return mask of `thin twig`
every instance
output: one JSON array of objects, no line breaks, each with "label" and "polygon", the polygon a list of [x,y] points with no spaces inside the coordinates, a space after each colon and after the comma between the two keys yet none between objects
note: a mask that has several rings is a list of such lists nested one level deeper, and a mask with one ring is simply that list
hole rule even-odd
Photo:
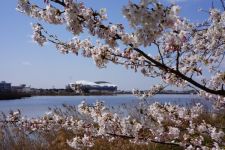
[{"label": "thin twig", "polygon": [[179,71],[179,61],[180,53],[178,49],[177,51],[176,64],[176,71]]},{"label": "thin twig", "polygon": [[159,53],[162,63],[163,64],[164,64],[164,60],[162,54],[160,50],[159,44],[155,42],[154,43],[157,47]]},{"label": "thin twig", "polygon": [[225,12],[225,4],[224,0],[220,0],[221,3],[224,10]]}]

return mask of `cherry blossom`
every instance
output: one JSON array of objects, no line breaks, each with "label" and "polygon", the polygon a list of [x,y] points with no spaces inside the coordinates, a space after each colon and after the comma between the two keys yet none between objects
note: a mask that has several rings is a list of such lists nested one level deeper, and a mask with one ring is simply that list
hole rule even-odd
[{"label": "cherry blossom", "polygon": [[[45,1],[46,8],[42,8],[32,3],[28,0],[18,0],[17,10],[33,18],[55,25],[61,25],[74,36],[71,40],[65,41],[50,33],[39,23],[33,24],[33,40],[42,46],[47,42],[51,42],[61,53],[66,54],[72,53],[78,55],[80,54],[85,57],[92,58],[97,67],[101,68],[105,68],[110,61],[116,64],[122,65],[126,68],[142,73],[146,77],[158,77],[162,79],[162,83],[154,86],[148,91],[144,93],[138,90],[133,90],[134,94],[145,98],[153,95],[170,85],[174,85],[178,87],[190,87],[197,91],[199,95],[212,101],[216,110],[222,110],[225,106],[225,92],[224,88],[225,80],[225,71],[223,66],[225,54],[225,14],[224,1],[220,1],[224,9],[210,8],[206,11],[209,18],[202,22],[194,23],[180,16],[179,13],[182,9],[177,5],[166,5],[162,4],[156,0],[141,0],[136,3],[130,1],[122,9],[122,14],[129,22],[128,28],[122,24],[115,24],[108,20],[105,7],[99,10],[99,11],[86,7],[84,3],[71,0],[51,0]],[[111,111],[100,102],[98,102],[93,106],[88,105],[85,101],[78,106],[79,113],[89,119],[85,119],[77,120],[70,116],[61,116],[54,114],[50,114],[39,120],[32,120],[22,124],[34,131],[41,129],[49,129],[54,125],[63,126],[74,130],[79,129],[84,129],[87,133],[80,137],[77,136],[73,139],[68,139],[67,143],[72,147],[78,149],[82,147],[92,147],[93,138],[101,136],[109,140],[118,137],[122,137],[131,138],[130,142],[141,143],[156,142],[173,143],[188,149],[219,149],[223,144],[221,139],[224,137],[223,131],[212,126],[203,120],[196,122],[196,120],[202,112],[203,107],[199,104],[189,109],[175,105],[154,103],[141,109],[142,114],[142,118],[133,118],[130,116],[122,117],[116,113]],[[11,114],[8,120],[14,122],[20,120],[20,114],[15,115]],[[84,39],[79,37],[83,32],[88,32],[91,37]],[[209,138],[214,142],[209,146],[204,144],[205,138]],[[149,138],[143,138],[141,132],[149,133]],[[180,127],[185,124],[185,131]],[[92,37],[99,39],[95,42]],[[132,31],[127,29],[132,27]],[[98,128],[94,127],[97,123]]]},{"label": "cherry blossom", "polygon": [[[150,142],[173,144],[189,149],[192,147],[196,147],[208,149],[218,147],[224,146],[223,139],[225,135],[222,129],[218,129],[205,121],[198,120],[198,118],[201,114],[203,110],[203,105],[198,104],[189,108],[182,107],[177,105],[155,103],[143,106],[140,107],[141,111],[134,112],[139,115],[140,115],[142,119],[133,117],[130,115],[124,114],[122,115],[112,111],[100,101],[98,101],[92,105],[83,101],[77,106],[78,112],[75,107],[70,116],[68,112],[64,114],[62,110],[58,111],[57,110],[46,113],[43,117],[30,119],[22,117],[21,111],[11,112],[6,118],[5,123],[10,124],[12,123],[22,130],[30,131],[30,134],[37,132],[55,130],[63,128],[75,134],[75,137],[67,140],[67,144],[74,149],[81,149],[94,146],[94,141],[98,138],[103,138],[109,142],[121,138],[126,138],[130,139],[130,142],[138,144],[147,144]],[[212,144],[206,146],[204,141],[211,138]],[[80,133],[82,130],[82,136]],[[70,111],[71,113],[71,106]]]}]

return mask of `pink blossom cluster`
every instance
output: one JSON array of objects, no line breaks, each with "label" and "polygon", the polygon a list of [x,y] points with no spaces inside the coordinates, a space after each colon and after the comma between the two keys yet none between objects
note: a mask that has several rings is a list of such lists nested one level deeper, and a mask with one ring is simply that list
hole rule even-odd
[{"label": "pink blossom cluster", "polygon": [[[22,117],[20,111],[13,112],[6,118],[5,123],[10,124],[12,123],[17,125],[22,130],[30,131],[31,133],[35,132],[53,130],[59,130],[61,127],[74,133],[75,137],[67,140],[67,144],[74,149],[81,149],[85,147],[91,147],[94,145],[94,141],[98,138],[103,138],[110,142],[117,139],[122,138],[130,139],[130,142],[138,144],[147,144],[150,142],[173,144],[178,145],[186,149],[194,149],[199,148],[207,150],[212,148],[216,149],[224,146],[224,134],[223,130],[215,127],[203,120],[199,122],[198,117],[204,110],[202,105],[198,104],[190,108],[181,107],[177,105],[173,105],[168,103],[165,104],[155,103],[138,108],[136,115],[140,115],[140,118],[136,118],[132,114],[128,115],[122,115],[112,111],[101,102],[97,101],[93,106],[84,101],[75,108],[67,108],[76,112],[71,115],[60,113],[56,111],[52,111],[40,118],[36,118],[30,119]],[[205,140],[211,139],[211,144],[205,145]],[[80,134],[82,131],[82,137]]]},{"label": "pink blossom cluster", "polygon": [[59,9],[56,8],[49,4],[46,5],[46,8],[41,8],[36,5],[30,3],[29,0],[19,0],[18,3],[17,10],[30,16],[34,18],[41,19],[42,19],[47,22],[51,24],[63,24],[65,21],[63,17],[61,17],[61,13]]},{"label": "pink blossom cluster", "polygon": [[153,87],[151,87],[151,89],[147,91],[142,93],[141,91],[137,89],[133,89],[132,91],[133,95],[135,95],[143,99],[148,98],[146,97],[150,97],[158,93],[164,89],[165,87],[164,86],[159,84],[160,85],[153,85]]},{"label": "pink blossom cluster", "polygon": [[[64,53],[72,52],[79,55],[79,50],[82,50],[81,54],[86,57],[92,57],[98,67],[103,68],[110,61],[114,63],[123,65],[127,68],[133,69],[140,72],[144,75],[150,77],[161,77],[165,84],[174,84],[180,87],[188,86],[191,84],[189,80],[199,83],[209,89],[213,86],[212,90],[223,91],[224,80],[217,78],[217,73],[224,74],[224,70],[221,70],[221,67],[224,63],[225,38],[223,33],[225,28],[225,12],[215,9],[209,9],[209,19],[205,22],[198,24],[192,23],[186,19],[178,16],[180,9],[178,5],[165,6],[154,0],[142,0],[138,3],[134,3],[129,1],[128,5],[123,7],[123,13],[134,30],[131,34],[125,31],[125,27],[121,24],[105,23],[107,19],[106,9],[102,9],[98,11],[88,8],[82,3],[71,0],[62,1],[58,0],[52,2],[47,0],[46,8],[43,9],[33,4],[28,0],[19,0],[17,9],[22,12],[32,17],[40,19],[52,24],[65,24],[67,29],[75,36],[79,35],[86,30],[93,36],[97,36],[100,40],[94,43],[91,38],[83,40],[76,37],[67,42],[64,42],[55,36],[48,33],[39,23],[33,25],[34,34],[32,39],[42,46],[45,42],[49,41],[55,44],[57,49]],[[142,46],[147,47],[157,47],[157,55],[142,51],[138,48]],[[63,5],[63,8],[55,8],[50,4],[54,2]],[[123,45],[128,47],[123,51],[117,47]],[[180,77],[180,73],[186,77],[188,78]],[[209,72],[202,70],[208,68]],[[213,83],[217,83],[221,80],[220,85]],[[151,61],[155,59],[158,63]],[[196,77],[202,80],[195,80]],[[201,85],[196,87],[201,89]],[[159,62],[163,68],[158,65]],[[171,72],[176,71],[176,73]]]}]

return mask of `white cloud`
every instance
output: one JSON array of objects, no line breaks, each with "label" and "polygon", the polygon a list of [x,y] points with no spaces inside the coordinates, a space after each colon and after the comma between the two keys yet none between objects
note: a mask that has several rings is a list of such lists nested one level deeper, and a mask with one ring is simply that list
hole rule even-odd
[{"label": "white cloud", "polygon": [[21,64],[25,66],[31,66],[32,64],[28,61],[23,61]]}]

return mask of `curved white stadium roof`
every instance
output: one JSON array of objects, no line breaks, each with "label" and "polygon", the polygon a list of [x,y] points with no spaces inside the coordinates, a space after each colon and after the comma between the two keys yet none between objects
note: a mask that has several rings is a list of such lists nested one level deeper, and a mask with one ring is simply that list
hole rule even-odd
[{"label": "curved white stadium roof", "polygon": [[75,83],[70,83],[72,84],[85,85],[92,86],[96,86],[109,87],[117,87],[117,86],[107,82],[106,83],[102,83],[98,84],[94,82],[87,81],[83,80],[78,80],[80,81],[75,81]]}]

